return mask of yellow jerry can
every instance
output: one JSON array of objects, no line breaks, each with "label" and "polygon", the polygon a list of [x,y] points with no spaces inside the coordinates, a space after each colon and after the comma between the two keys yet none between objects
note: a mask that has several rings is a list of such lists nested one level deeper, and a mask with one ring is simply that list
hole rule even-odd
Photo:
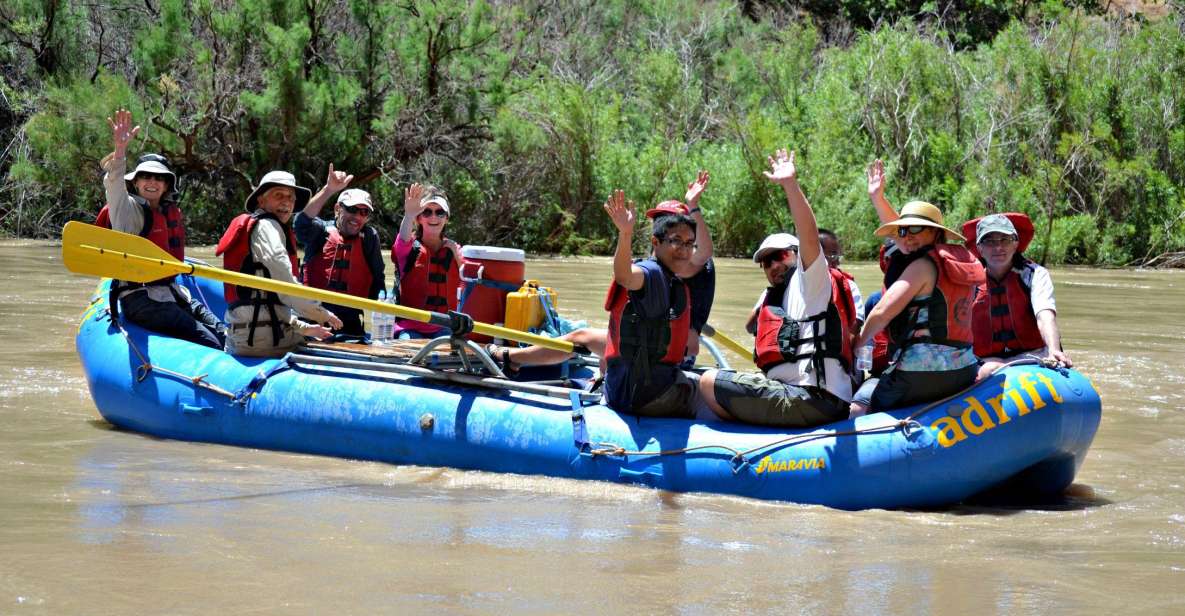
[{"label": "yellow jerry can", "polygon": [[509,293],[506,298],[506,308],[504,324],[508,328],[524,331],[542,326],[547,314],[543,302],[543,294],[546,293],[552,310],[558,309],[558,296],[552,288],[540,286],[539,282],[534,280],[527,280],[520,289]]}]

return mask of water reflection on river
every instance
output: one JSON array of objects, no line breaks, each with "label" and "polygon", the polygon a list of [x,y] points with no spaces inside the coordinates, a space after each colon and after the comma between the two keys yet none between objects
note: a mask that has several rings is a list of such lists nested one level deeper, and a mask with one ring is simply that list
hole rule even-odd
[{"label": "water reflection on river", "polygon": [[[1185,272],[1055,270],[1062,333],[1075,360],[1103,395],[1105,412],[1093,448],[1078,478],[1078,497],[1057,508],[1011,510],[968,508],[922,512],[870,511],[854,513],[717,496],[671,494],[617,485],[378,464],[163,440],[113,430],[98,418],[72,348],[78,317],[95,281],[66,274],[54,245],[0,241],[0,310],[9,340],[0,353],[0,613],[395,612],[675,612],[704,614],[731,611],[910,613],[1182,612],[1185,603],[1185,377],[1180,373]],[[605,323],[600,307],[610,267],[607,258],[531,261],[527,272],[559,290],[564,316]],[[763,282],[754,264],[741,260],[722,261],[713,323],[746,343],[740,326]],[[877,273],[870,263],[850,267],[866,292],[876,287]]]}]

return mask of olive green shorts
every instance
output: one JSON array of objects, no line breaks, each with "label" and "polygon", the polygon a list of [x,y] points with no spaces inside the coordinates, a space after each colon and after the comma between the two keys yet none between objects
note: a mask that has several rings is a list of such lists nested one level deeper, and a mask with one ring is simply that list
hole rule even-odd
[{"label": "olive green shorts", "polygon": [[849,414],[848,404],[824,389],[816,387],[790,385],[758,373],[739,373],[732,371],[720,371],[716,373],[713,390],[717,402],[737,420],[745,423],[776,427],[810,427],[847,419]]}]

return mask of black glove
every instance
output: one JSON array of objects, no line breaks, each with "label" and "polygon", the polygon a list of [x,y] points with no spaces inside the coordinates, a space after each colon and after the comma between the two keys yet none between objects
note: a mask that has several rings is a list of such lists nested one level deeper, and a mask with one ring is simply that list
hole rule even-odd
[{"label": "black glove", "polygon": [[452,332],[452,336],[456,337],[466,335],[474,330],[474,321],[469,315],[456,311],[448,311],[449,323],[448,327]]}]

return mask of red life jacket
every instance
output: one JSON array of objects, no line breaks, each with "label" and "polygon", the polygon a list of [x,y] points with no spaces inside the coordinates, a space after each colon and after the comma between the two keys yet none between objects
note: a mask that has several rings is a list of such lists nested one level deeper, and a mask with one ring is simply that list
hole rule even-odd
[{"label": "red life jacket", "polygon": [[605,308],[610,314],[605,356],[606,361],[620,358],[631,363],[631,373],[640,376],[644,382],[650,382],[651,366],[658,364],[677,366],[683,362],[689,337],[691,313],[690,304],[690,291],[684,282],[667,272],[670,282],[667,314],[656,318],[643,318],[630,300],[628,290],[615,282],[611,283],[607,293]]},{"label": "red life jacket", "polygon": [[[986,277],[983,266],[965,247],[942,243],[927,246],[912,255],[902,255],[911,261],[920,258],[929,258],[937,266],[937,280],[928,298],[922,299],[915,298],[892,320],[887,328],[891,354],[912,344],[921,343],[939,344],[956,348],[969,348],[973,345],[972,312],[976,286],[983,283]],[[886,289],[894,283],[904,268],[891,267],[884,282]],[[917,319],[922,307],[927,308],[928,318],[924,323]],[[921,330],[928,330],[927,334],[920,334]]]},{"label": "red life jacket", "polygon": [[330,227],[321,251],[307,259],[302,270],[302,283],[310,287],[330,290],[360,297],[368,297],[372,285],[373,277],[364,247],[363,233],[348,239],[344,238],[336,227]]},{"label": "red life jacket", "polygon": [[[409,307],[438,312],[456,311],[458,298],[457,293],[460,283],[460,264],[456,261],[453,251],[443,245],[431,256],[419,240],[415,240],[404,266],[404,270],[398,274],[399,303]],[[391,255],[392,261],[398,267],[393,246]]]},{"label": "red life jacket", "polygon": [[974,352],[979,357],[1000,357],[1045,347],[1031,303],[1031,283],[1035,265],[1026,259],[1019,257],[1001,281],[996,281],[989,276],[984,284],[979,285],[973,308]]},{"label": "red life jacket", "polygon": [[[147,201],[137,195],[129,195],[142,208],[144,221],[138,235],[149,240],[179,260],[184,260],[186,237],[180,209],[175,203],[170,203],[154,210]],[[109,205],[103,205],[95,221],[95,226],[113,229],[110,219]]]},{"label": "red life jacket", "polygon": [[[256,261],[250,249],[251,237],[260,219],[278,220],[275,216],[262,210],[249,214],[245,213],[236,216],[222,236],[216,248],[216,255],[223,256],[223,269],[270,278],[270,274],[266,267]],[[236,285],[226,284],[223,289],[228,311],[244,305],[254,306],[248,337],[248,345],[253,345],[255,331],[261,324],[261,309],[266,307],[270,320],[269,324],[273,335],[273,345],[278,345],[283,336],[282,325],[276,311],[276,306],[282,303],[276,293],[262,291]],[[293,275],[297,273],[296,239],[290,226],[281,224],[285,232],[285,245]]]},{"label": "red life jacket", "polygon": [[[829,268],[831,283],[831,297],[825,311],[798,321],[788,319],[780,305],[785,289],[784,285],[768,288],[765,301],[758,314],[754,353],[754,362],[765,373],[781,364],[808,358],[812,359],[819,386],[824,386],[826,373],[823,358],[837,359],[846,372],[851,372],[853,357],[852,343],[856,321],[856,313],[850,284],[851,276],[835,268]],[[804,343],[812,343],[812,351],[803,353],[798,351]],[[803,326],[811,323],[811,336],[802,335]]]}]

